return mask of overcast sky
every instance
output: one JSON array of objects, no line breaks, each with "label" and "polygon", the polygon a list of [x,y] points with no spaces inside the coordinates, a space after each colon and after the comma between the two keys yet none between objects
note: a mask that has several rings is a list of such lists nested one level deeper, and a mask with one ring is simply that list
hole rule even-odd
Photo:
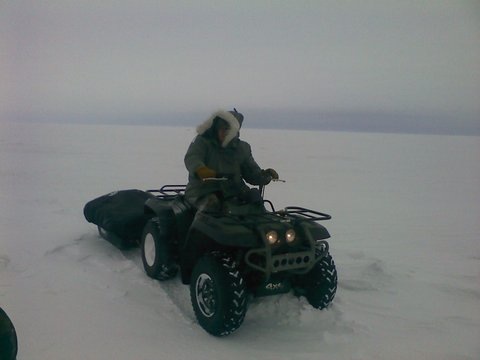
[{"label": "overcast sky", "polygon": [[0,118],[6,120],[49,117],[55,119],[130,119],[156,118],[175,113],[209,113],[218,108],[237,107],[244,110],[269,109],[315,113],[372,113],[447,116],[458,122],[480,123],[480,0],[423,1],[419,0],[283,1],[244,0],[240,1],[91,0],[80,1],[58,0],[0,0]]}]

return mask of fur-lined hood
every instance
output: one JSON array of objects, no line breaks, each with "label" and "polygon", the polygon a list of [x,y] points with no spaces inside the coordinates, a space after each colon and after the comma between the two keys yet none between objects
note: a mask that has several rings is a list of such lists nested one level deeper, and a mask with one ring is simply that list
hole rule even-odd
[{"label": "fur-lined hood", "polygon": [[221,146],[225,148],[232,140],[238,136],[240,128],[242,124],[243,117],[244,116],[237,112],[234,113],[240,116],[235,116],[233,112],[223,110],[219,110],[214,113],[205,121],[196,128],[197,134],[202,135],[208,131],[213,125],[216,118],[220,118],[224,120],[229,124],[230,128]]}]

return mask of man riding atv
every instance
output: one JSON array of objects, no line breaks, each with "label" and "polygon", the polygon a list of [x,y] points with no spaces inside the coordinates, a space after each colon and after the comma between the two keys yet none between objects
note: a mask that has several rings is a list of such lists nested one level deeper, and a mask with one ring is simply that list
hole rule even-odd
[{"label": "man riding atv", "polygon": [[[189,172],[189,185],[165,185],[157,190],[129,190],[114,192],[93,200],[86,205],[84,211],[87,220],[98,225],[100,235],[114,244],[139,244],[145,271],[149,277],[163,281],[174,278],[179,271],[182,284],[189,285],[192,306],[199,324],[212,335],[225,336],[239,328],[245,317],[248,302],[251,297],[271,296],[291,292],[298,296],[304,296],[314,308],[323,309],[331,304],[337,290],[337,271],[326,240],[331,237],[328,230],[318,222],[331,219],[330,215],[298,206],[288,206],[280,210],[275,210],[273,203],[263,198],[263,187],[273,180],[278,180],[278,173],[272,169],[262,170],[253,158],[249,144],[238,138],[243,116],[235,110],[216,112],[197,128],[197,135],[185,154],[185,164]],[[259,187],[250,189],[245,182]]]},{"label": "man riding atv", "polygon": [[[184,159],[186,167],[189,173],[189,180],[185,194],[186,200],[195,208],[199,210],[219,210],[222,204],[229,201],[262,202],[258,189],[251,189],[245,184],[244,180],[252,185],[266,185],[273,179],[279,179],[276,171],[272,169],[262,170],[253,158],[250,145],[238,137],[244,116],[235,109],[232,111],[218,111],[197,127],[197,136],[190,145]],[[228,177],[228,181],[207,181],[205,180]]]}]

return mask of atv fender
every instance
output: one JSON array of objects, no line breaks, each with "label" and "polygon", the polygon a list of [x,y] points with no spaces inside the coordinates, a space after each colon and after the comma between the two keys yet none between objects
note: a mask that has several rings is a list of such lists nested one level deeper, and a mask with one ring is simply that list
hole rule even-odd
[{"label": "atv fender", "polygon": [[251,229],[240,223],[233,217],[217,216],[211,214],[199,212],[195,217],[191,227],[195,231],[202,234],[217,243],[223,246],[234,247],[241,247],[248,248],[262,246],[263,244],[259,242],[257,234]]},{"label": "atv fender", "polygon": [[163,199],[160,199],[156,197],[154,197],[146,200],[144,204],[144,210],[145,214],[152,214],[156,216],[167,215],[172,215],[173,217],[173,213],[171,207],[171,201]]},{"label": "atv fender", "polygon": [[[197,212],[186,235],[184,244],[180,252],[181,256],[181,275],[183,284],[189,284],[191,275],[196,261],[205,253],[217,250],[221,251],[228,248],[250,248],[259,246],[257,234],[252,230],[241,224],[233,218],[202,212]],[[183,227],[178,224],[179,229],[188,229],[187,225]],[[180,216],[176,215],[178,222]]]},{"label": "atv fender", "polygon": [[314,222],[306,222],[306,221],[302,223],[302,225],[304,231],[308,231],[311,237],[315,240],[322,240],[330,238],[330,235],[327,229],[322,225],[318,223]]},{"label": "atv fender", "polygon": [[189,229],[191,225],[195,215],[195,209],[185,200],[183,196],[179,196],[172,202],[171,207],[173,212],[175,216],[180,246],[182,247],[187,237]]}]

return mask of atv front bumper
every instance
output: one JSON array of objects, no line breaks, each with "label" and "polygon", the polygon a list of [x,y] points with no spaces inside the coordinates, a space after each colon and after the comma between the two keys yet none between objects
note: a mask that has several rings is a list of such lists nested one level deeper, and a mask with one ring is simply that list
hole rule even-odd
[{"label": "atv front bumper", "polygon": [[264,273],[268,279],[272,274],[287,271],[297,274],[304,274],[310,271],[322,258],[328,254],[329,248],[328,242],[324,240],[320,240],[315,243],[311,250],[305,251],[280,254],[272,254],[272,250],[271,247],[267,246],[263,248],[252,249],[247,252],[245,256],[245,262],[252,268]]}]

